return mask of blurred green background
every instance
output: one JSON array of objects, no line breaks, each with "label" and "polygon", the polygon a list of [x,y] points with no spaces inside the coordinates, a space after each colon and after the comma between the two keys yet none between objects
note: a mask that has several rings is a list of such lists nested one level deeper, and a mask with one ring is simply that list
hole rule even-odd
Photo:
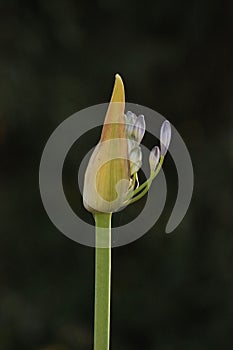
[{"label": "blurred green background", "polygon": [[[50,222],[41,202],[38,183],[39,162],[46,141],[55,128],[66,118],[80,109],[109,100],[115,72],[119,72],[124,78],[128,101],[148,106],[168,118],[181,134],[191,154],[195,176],[194,194],[188,213],[178,228],[170,236],[163,233],[175,199],[178,184],[172,158],[167,158],[164,168],[168,183],[168,197],[165,211],[153,229],[139,240],[129,245],[113,249],[111,349],[130,350],[181,350],[231,349],[233,342],[233,285],[232,164],[232,27],[232,1],[202,0],[109,1],[101,0],[95,2],[68,0],[9,0],[0,2],[0,152],[1,156],[0,187],[1,200],[0,259],[0,350],[92,350],[93,317],[94,249],[82,246],[66,238]],[[75,180],[77,166],[74,151],[68,163],[63,183],[77,212],[83,211]],[[83,146],[88,147],[92,139],[83,141]],[[91,220],[91,216],[85,212],[86,220]]]}]

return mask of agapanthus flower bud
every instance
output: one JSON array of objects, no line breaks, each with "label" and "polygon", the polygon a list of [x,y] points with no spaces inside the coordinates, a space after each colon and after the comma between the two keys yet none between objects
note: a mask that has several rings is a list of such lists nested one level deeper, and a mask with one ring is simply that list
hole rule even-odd
[{"label": "agapanthus flower bud", "polygon": [[142,153],[139,145],[145,131],[145,123],[143,115],[138,117],[133,113],[128,111],[124,116],[125,99],[124,92],[124,86],[120,76],[116,74],[116,78],[111,100],[109,106],[105,119],[100,141],[97,145],[90,159],[86,170],[84,182],[83,200],[85,208],[93,213],[98,212],[110,213],[119,210],[124,204],[126,199],[132,191],[132,185],[134,182],[131,177],[139,170],[142,164]]},{"label": "agapanthus flower bud", "polygon": [[132,113],[134,112],[128,111],[125,116],[126,128],[127,136],[131,138],[132,136],[132,134],[135,122],[136,122],[137,118],[136,114]]},{"label": "agapanthus flower bud", "polygon": [[137,118],[137,119],[134,126],[133,131],[132,133],[135,140],[138,144],[140,144],[142,140],[145,133],[145,129],[146,127],[144,117],[143,115],[139,115]]},{"label": "agapanthus flower bud", "polygon": [[144,116],[139,114],[138,118],[133,112],[129,111],[128,111],[125,116],[126,126],[126,131],[128,142],[128,150],[130,162],[130,171],[131,175],[137,172],[140,168],[142,164],[142,154],[140,146],[139,146],[145,133],[145,123]]},{"label": "agapanthus flower bud", "polygon": [[132,175],[137,172],[141,168],[142,164],[142,154],[140,146],[137,145],[136,147],[131,150],[129,154],[130,166],[130,171],[131,175]]},{"label": "agapanthus flower bud", "polygon": [[124,86],[120,76],[116,74],[116,78],[111,100],[108,109],[105,119],[100,141],[97,145],[90,159],[86,170],[84,182],[83,199],[84,205],[86,209],[92,212],[102,212],[109,213],[118,210],[122,205],[127,195],[130,184],[130,164],[128,154],[128,148],[124,115],[125,98],[124,93]]},{"label": "agapanthus flower bud", "polygon": [[145,129],[146,127],[144,117],[143,115],[139,115],[138,117],[133,113],[130,111],[128,111],[125,116],[126,126],[127,137],[129,140],[133,140],[137,143],[140,144],[145,133]]},{"label": "agapanthus flower bud", "polygon": [[124,86],[120,76],[116,75],[115,83],[110,103],[106,115],[100,140],[90,158],[85,174],[83,196],[83,201],[85,208],[94,214],[97,212],[110,213],[114,212],[127,205],[133,203],[141,198],[148,190],[153,180],[158,173],[162,165],[164,157],[168,149],[171,138],[171,128],[170,123],[166,120],[162,125],[160,132],[160,137],[161,151],[157,146],[152,149],[149,158],[151,173],[150,178],[140,186],[137,173],[141,167],[142,163],[142,153],[140,144],[145,133],[145,121],[143,115],[136,116],[133,112],[129,111],[124,115],[125,103]]},{"label": "agapanthus flower bud", "polygon": [[162,125],[161,127],[160,134],[160,140],[161,152],[161,156],[163,156],[164,157],[167,152],[170,143],[171,137],[171,126],[168,120],[165,120]]},{"label": "agapanthus flower bud", "polygon": [[160,157],[160,150],[158,146],[156,146],[151,150],[150,154],[149,159],[150,168],[151,172],[154,172],[158,164]]}]

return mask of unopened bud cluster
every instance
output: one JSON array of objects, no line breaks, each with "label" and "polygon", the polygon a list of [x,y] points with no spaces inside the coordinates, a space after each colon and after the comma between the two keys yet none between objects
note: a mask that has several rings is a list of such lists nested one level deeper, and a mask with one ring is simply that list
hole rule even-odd
[{"label": "unopened bud cluster", "polygon": [[125,105],[124,86],[120,76],[116,74],[116,79],[111,99],[105,120],[100,141],[92,155],[86,171],[84,185],[84,195],[83,199],[85,208],[92,212],[104,212],[108,213],[116,211],[122,207],[138,200],[145,194],[161,167],[169,146],[171,138],[171,128],[170,124],[166,119],[162,124],[160,132],[160,149],[157,145],[151,150],[149,158],[150,170],[151,172],[150,177],[146,182],[139,186],[138,178],[137,174],[142,165],[142,153],[140,145],[146,131],[145,119],[143,115],[136,116],[133,112],[129,111],[125,114],[124,109]]}]

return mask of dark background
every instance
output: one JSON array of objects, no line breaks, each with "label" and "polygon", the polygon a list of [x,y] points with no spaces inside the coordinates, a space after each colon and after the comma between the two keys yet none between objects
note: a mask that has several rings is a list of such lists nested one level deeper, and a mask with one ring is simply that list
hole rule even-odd
[{"label": "dark background", "polygon": [[[113,250],[111,349],[130,350],[181,350],[231,349],[233,342],[233,276],[232,195],[230,184],[232,177],[232,46],[232,1],[201,0],[114,1],[100,0],[95,2],[68,0],[0,1],[0,152],[1,156],[0,213],[0,350],[92,350],[93,317],[94,249],[82,246],[63,236],[50,222],[41,202],[38,183],[39,162],[46,141],[55,128],[67,117],[80,109],[109,100],[115,73],[119,72],[125,80],[127,100],[150,107],[168,118],[181,134],[191,154],[195,176],[195,187],[189,211],[174,233],[166,236],[164,229],[175,199],[177,188],[174,164],[168,155],[164,168],[168,181],[168,198],[165,210],[155,227],[138,241]],[[65,187],[78,212],[83,203],[76,192],[74,170],[76,166],[75,157],[71,157],[63,180]],[[94,142],[94,138],[82,141],[85,147]],[[87,221],[92,219],[89,213],[85,213]]]}]

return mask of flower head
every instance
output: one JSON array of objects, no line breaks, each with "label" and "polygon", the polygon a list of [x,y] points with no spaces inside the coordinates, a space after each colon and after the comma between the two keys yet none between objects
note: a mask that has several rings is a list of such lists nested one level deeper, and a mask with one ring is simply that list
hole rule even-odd
[{"label": "flower head", "polygon": [[83,200],[85,208],[93,213],[99,212],[108,213],[115,212],[124,206],[134,202],[142,197],[148,190],[153,180],[161,169],[164,158],[169,146],[171,138],[171,128],[170,124],[167,120],[163,122],[160,132],[160,148],[156,145],[150,153],[149,160],[151,173],[149,179],[139,186],[139,183],[137,174],[142,165],[142,153],[140,145],[145,133],[145,120],[143,115],[136,116],[133,112],[129,111],[125,114],[125,99],[124,86],[121,77],[117,74],[115,78],[115,82],[111,98],[105,118],[100,140],[92,154],[86,170],[84,182]]},{"label": "flower head", "polygon": [[130,123],[126,124],[127,118],[124,114],[125,103],[124,90],[124,86],[120,76],[116,75],[114,88],[104,123],[100,140],[95,149],[92,155],[87,168],[85,176],[83,197],[85,208],[92,212],[113,212],[122,207],[132,186],[132,182],[131,175],[137,172],[141,166],[141,150],[139,146],[142,137],[142,131],[140,130],[142,123],[141,117],[138,119],[135,115],[131,115]]}]

